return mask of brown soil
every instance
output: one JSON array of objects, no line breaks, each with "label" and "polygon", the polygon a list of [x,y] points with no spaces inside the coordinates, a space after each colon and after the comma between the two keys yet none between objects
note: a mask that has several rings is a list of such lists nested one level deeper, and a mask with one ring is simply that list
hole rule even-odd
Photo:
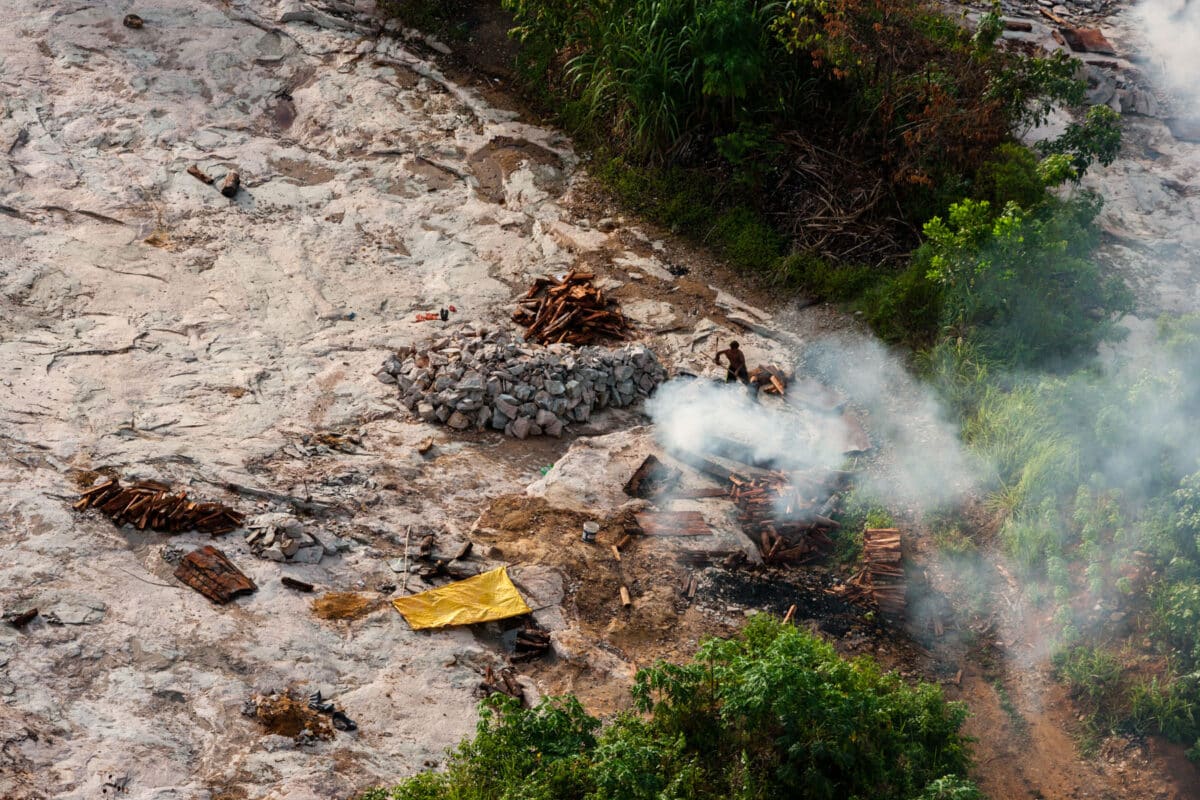
[{"label": "brown soil", "polygon": [[[634,536],[622,551],[619,564],[610,549],[625,533],[635,529],[629,513],[601,519],[548,506],[545,500],[516,494],[497,498],[480,519],[474,538],[493,546],[493,557],[501,557],[511,564],[529,563],[556,567],[565,577],[564,614],[579,626],[580,632],[629,664],[645,665],[657,659],[686,659],[703,637],[728,631],[690,608],[682,594],[688,571],[676,561],[675,552],[681,545],[666,538]],[[582,523],[593,519],[602,525],[594,544],[581,542]],[[620,585],[626,585],[633,601],[630,608],[621,607]]]},{"label": "brown soil", "polygon": [[1091,758],[1082,756],[1073,733],[1078,724],[1074,707],[1061,686],[1039,671],[1003,683],[1011,705],[1005,709],[997,685],[980,674],[976,665],[968,665],[961,687],[948,689],[947,697],[966,702],[972,712],[964,731],[975,739],[975,779],[987,797],[1011,800],[1077,800],[1081,798],[1160,798],[1164,800],[1184,800],[1200,797],[1200,774],[1182,755],[1183,748],[1151,740],[1145,743],[1111,736]]},{"label": "brown soil", "polygon": [[[561,170],[562,164],[559,156],[544,148],[524,140],[507,137],[497,137],[471,155],[469,161],[472,173],[479,181],[480,196],[494,203],[503,203],[505,196],[504,182],[510,174],[526,163],[553,166],[556,172]],[[552,192],[556,186],[539,186]]]},{"label": "brown soil", "polygon": [[306,730],[317,739],[328,740],[333,738],[334,731],[327,717],[309,708],[305,700],[294,697],[290,693],[257,698],[255,717],[266,729],[269,733],[290,737],[296,737]]},{"label": "brown soil", "polygon": [[315,615],[325,620],[355,620],[365,616],[381,606],[381,602],[378,598],[351,592],[329,592],[313,601],[312,608]]}]

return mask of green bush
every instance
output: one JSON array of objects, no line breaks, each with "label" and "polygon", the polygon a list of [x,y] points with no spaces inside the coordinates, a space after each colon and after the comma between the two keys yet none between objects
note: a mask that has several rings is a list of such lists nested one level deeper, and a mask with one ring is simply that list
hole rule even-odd
[{"label": "green bush", "polygon": [[1189,665],[1200,665],[1200,579],[1182,579],[1175,581],[1166,581],[1156,587],[1153,593],[1155,622],[1160,635],[1173,647],[1186,658]]},{"label": "green bush", "polygon": [[861,798],[928,800],[970,800],[980,796],[964,775],[970,756],[959,730],[967,712],[962,704],[945,702],[938,687],[922,684],[912,687],[867,659],[844,661],[830,645],[803,631],[761,615],[752,619],[737,639],[706,641],[693,661],[680,667],[661,663],[639,671],[633,691],[638,714],[621,714],[606,726],[584,713],[575,700],[550,698],[528,711],[509,698],[498,696],[485,701],[476,736],[451,752],[445,773],[417,775],[392,788],[364,794],[364,800],[578,800],[652,800],[806,798],[814,800]]},{"label": "green bush", "polygon": [[821,300],[836,302],[849,302],[863,295],[865,291],[881,279],[881,270],[868,265],[854,264],[835,264],[826,259],[811,253],[797,253],[785,257],[777,263],[775,275],[776,282],[785,286],[801,288]]},{"label": "green bush", "polygon": [[866,320],[877,334],[886,341],[919,347],[932,344],[938,335],[943,314],[943,292],[941,286],[929,279],[926,265],[915,259],[900,273],[883,279],[867,290],[859,304]]},{"label": "green bush", "polygon": [[992,360],[1014,366],[1058,366],[1094,352],[1099,343],[1118,339],[1123,332],[1115,321],[1132,308],[1132,295],[1119,277],[1106,274],[1089,258],[1097,237],[1093,221],[1100,205],[1089,198],[1051,202],[1030,213],[1011,203],[998,214],[987,201],[966,200],[953,206],[945,220],[937,216],[925,225],[926,241],[915,260],[928,266],[928,278],[942,287],[941,325],[947,335],[970,338]]},{"label": "green bush", "polygon": [[975,199],[987,201],[993,209],[1003,209],[1011,202],[1025,209],[1031,209],[1039,205],[1047,198],[1046,187],[1038,168],[1038,161],[1032,150],[1015,143],[1003,143],[995,150],[991,159],[984,163],[975,174],[973,195]]}]

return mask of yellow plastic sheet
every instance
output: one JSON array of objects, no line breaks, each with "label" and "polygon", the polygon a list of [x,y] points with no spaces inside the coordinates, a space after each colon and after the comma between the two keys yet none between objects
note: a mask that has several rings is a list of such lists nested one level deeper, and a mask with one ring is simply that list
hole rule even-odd
[{"label": "yellow plastic sheet", "polygon": [[449,585],[392,601],[395,608],[399,611],[414,630],[476,623],[503,619],[528,613],[531,611],[507,575],[506,566],[495,569]]}]

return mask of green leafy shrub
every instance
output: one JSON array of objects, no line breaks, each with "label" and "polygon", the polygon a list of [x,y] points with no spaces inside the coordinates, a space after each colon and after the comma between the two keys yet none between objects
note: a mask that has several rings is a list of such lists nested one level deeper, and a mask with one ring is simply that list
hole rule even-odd
[{"label": "green leafy shrub", "polygon": [[941,326],[949,335],[970,337],[991,359],[1016,366],[1053,366],[1094,351],[1099,343],[1119,338],[1122,332],[1115,321],[1132,307],[1132,295],[1119,278],[1105,274],[1089,256],[1097,238],[1092,222],[1100,206],[1086,197],[1070,201],[1055,201],[1032,213],[1010,203],[997,215],[987,201],[966,200],[951,207],[948,218],[935,217],[925,225],[926,243],[916,258],[928,265],[928,278],[943,287]]},{"label": "green leafy shrub", "polygon": [[1200,580],[1186,578],[1175,581],[1167,581],[1156,587],[1153,594],[1155,623],[1160,633],[1170,645],[1185,656],[1191,665],[1200,664]]},{"label": "green leafy shrub", "polygon": [[775,274],[776,282],[786,286],[802,288],[819,299],[834,302],[848,302],[859,297],[870,287],[879,281],[881,274],[879,270],[868,265],[848,264],[835,264],[826,259],[811,253],[797,253],[785,257],[777,263]]},{"label": "green leafy shrub", "polygon": [[700,800],[732,798],[754,800],[778,797],[970,800],[980,796],[964,775],[970,755],[959,729],[967,713],[963,705],[944,701],[938,688],[924,684],[910,686],[865,658],[845,662],[827,643],[799,629],[760,615],[752,619],[737,639],[707,641],[691,663],[680,666],[661,664],[639,671],[633,692],[638,714],[621,714],[604,728],[570,699],[550,698],[528,711],[507,697],[485,701],[476,736],[451,752],[445,773],[417,775],[390,789],[373,790],[363,800],[577,800]]},{"label": "green leafy shrub", "polygon": [[1018,144],[1007,142],[997,146],[991,158],[978,169],[975,175],[973,195],[975,199],[987,201],[993,209],[1003,209],[1011,202],[1024,209],[1031,209],[1039,205],[1047,198],[1046,185],[1040,172],[1038,159],[1031,150]]},{"label": "green leafy shrub", "polygon": [[1119,125],[1120,115],[1107,105],[1091,106],[1083,123],[1069,123],[1065,132],[1057,138],[1040,143],[1039,147],[1044,153],[1067,155],[1074,172],[1073,178],[1077,182],[1092,163],[1097,162],[1106,166],[1112,163],[1120,152],[1121,134]]}]

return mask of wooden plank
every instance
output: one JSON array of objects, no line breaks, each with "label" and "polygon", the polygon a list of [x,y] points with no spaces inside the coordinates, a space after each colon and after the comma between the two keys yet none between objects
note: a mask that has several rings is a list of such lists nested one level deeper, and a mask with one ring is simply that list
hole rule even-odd
[{"label": "wooden plank", "polygon": [[680,512],[646,512],[635,514],[635,520],[645,534],[655,536],[695,536],[712,535],[712,530],[699,512],[690,511]]}]

